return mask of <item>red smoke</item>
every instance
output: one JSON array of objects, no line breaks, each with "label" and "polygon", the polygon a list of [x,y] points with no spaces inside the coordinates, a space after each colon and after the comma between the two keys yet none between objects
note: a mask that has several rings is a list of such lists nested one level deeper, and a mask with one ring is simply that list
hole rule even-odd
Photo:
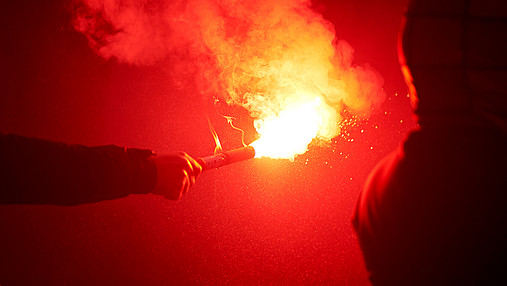
[{"label": "red smoke", "polygon": [[310,132],[318,139],[329,140],[339,134],[341,115],[344,108],[358,115],[368,116],[373,108],[381,102],[385,95],[382,89],[383,80],[376,71],[367,66],[354,66],[353,61],[353,48],[342,40],[336,39],[333,25],[312,9],[310,1],[298,0],[223,1],[209,0],[169,1],[155,0],[79,0],[75,16],[75,28],[87,36],[91,46],[97,53],[107,59],[114,58],[121,62],[137,65],[148,65],[162,62],[179,54],[178,61],[185,63],[174,68],[186,68],[185,74],[189,75],[188,69],[193,69],[203,93],[225,99],[228,103],[244,106],[256,120],[256,126],[259,131],[266,119],[275,117],[290,106],[305,104],[319,98],[323,100],[325,115],[316,117],[319,130]]}]

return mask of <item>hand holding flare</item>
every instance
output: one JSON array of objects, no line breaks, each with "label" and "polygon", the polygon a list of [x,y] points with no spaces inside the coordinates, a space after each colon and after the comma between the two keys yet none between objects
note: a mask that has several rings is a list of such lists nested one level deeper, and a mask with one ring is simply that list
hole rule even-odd
[{"label": "hand holding flare", "polygon": [[152,193],[163,196],[168,199],[175,200],[179,199],[182,195],[186,194],[195,183],[202,171],[220,167],[240,161],[254,158],[255,154],[254,148],[250,146],[240,148],[201,158],[195,159],[184,152],[177,152],[159,156],[154,156],[149,159],[154,162],[157,169],[157,183],[155,188]]},{"label": "hand holding flare", "polygon": [[263,157],[293,159],[294,157],[307,151],[308,145],[313,139],[324,137],[327,129],[322,129],[323,122],[328,122],[330,118],[334,119],[333,112],[324,106],[320,97],[316,97],[303,103],[294,104],[277,115],[269,118],[262,122],[258,130],[261,137],[250,145],[228,151],[222,151],[218,136],[210,123],[210,128],[216,143],[215,155],[194,159],[185,153],[177,153],[154,159],[158,170],[158,180],[156,189],[154,193],[163,195],[170,199],[179,199],[182,195],[187,193],[190,187],[194,185],[197,178],[202,171],[209,170],[256,157]]},{"label": "hand holding flare", "polygon": [[196,181],[203,169],[204,163],[202,160],[193,158],[184,152],[175,152],[158,156],[154,156],[150,158],[155,164],[157,171],[157,181],[155,189],[151,192],[154,194],[161,195],[168,199],[175,200],[179,199],[182,195],[186,194]]}]

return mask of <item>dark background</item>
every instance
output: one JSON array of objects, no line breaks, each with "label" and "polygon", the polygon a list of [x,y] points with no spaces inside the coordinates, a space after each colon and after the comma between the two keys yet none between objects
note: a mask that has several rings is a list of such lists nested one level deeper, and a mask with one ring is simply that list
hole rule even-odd
[{"label": "dark background", "polygon": [[[189,194],[179,201],[170,201],[150,195],[138,195],[116,200],[72,207],[20,205],[0,206],[0,285],[149,285],[188,284],[310,284],[365,285],[368,280],[350,220],[355,201],[366,177],[378,160],[394,149],[413,126],[407,92],[398,66],[396,40],[405,0],[314,1],[315,8],[335,24],[338,37],[349,42],[356,50],[356,64],[370,63],[385,77],[386,100],[381,109],[368,120],[347,127],[345,134],[326,147],[312,146],[310,151],[291,162],[287,160],[255,159],[204,173]],[[136,67],[100,58],[89,48],[85,37],[73,31],[63,1],[18,1],[11,1],[1,10],[0,132],[89,145],[113,144],[155,149],[158,153],[183,150],[194,156],[209,156],[215,147],[204,115],[208,113],[227,150],[239,146],[239,134],[228,127],[225,121],[210,112],[210,100],[202,97],[177,60],[171,59],[152,67]],[[249,132],[246,138],[252,138],[250,121],[239,112],[238,124]]]}]

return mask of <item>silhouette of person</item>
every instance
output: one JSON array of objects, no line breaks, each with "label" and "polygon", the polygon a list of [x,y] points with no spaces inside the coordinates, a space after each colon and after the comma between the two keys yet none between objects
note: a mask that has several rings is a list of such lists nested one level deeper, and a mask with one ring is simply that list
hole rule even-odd
[{"label": "silhouette of person", "polygon": [[409,89],[419,127],[411,132],[399,148],[380,162],[371,173],[357,202],[353,220],[371,282],[376,285],[507,285],[504,264],[506,258],[507,126],[507,6],[506,1],[492,0],[462,0],[450,1],[428,0],[412,0],[408,6],[400,39],[401,48],[400,61]]}]

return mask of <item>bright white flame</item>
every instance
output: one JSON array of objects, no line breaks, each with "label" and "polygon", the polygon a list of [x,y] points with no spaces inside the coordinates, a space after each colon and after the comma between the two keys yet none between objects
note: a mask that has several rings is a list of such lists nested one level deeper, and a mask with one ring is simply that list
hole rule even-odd
[{"label": "bright white flame", "polygon": [[301,101],[290,104],[276,115],[272,115],[256,121],[255,126],[261,138],[250,144],[256,149],[256,158],[263,157],[292,159],[297,155],[305,153],[308,149],[308,146],[314,138],[329,139],[336,136],[338,115],[334,109],[323,103],[319,95],[314,97],[310,97],[305,101]]}]

